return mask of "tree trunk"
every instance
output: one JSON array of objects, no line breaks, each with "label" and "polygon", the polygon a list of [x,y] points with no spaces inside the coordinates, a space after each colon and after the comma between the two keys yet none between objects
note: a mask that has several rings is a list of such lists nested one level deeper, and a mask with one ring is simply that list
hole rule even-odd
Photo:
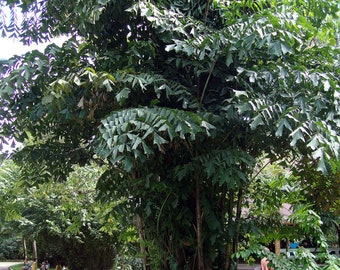
[{"label": "tree trunk", "polygon": [[[225,224],[226,214],[226,201],[227,185],[224,183],[222,186],[221,196],[220,205],[219,204],[220,209],[221,213],[220,211],[221,224]],[[221,269],[224,265],[226,258],[226,254],[223,252],[219,252],[218,264]]]},{"label": "tree trunk", "polygon": [[338,247],[340,247],[340,225],[339,223],[338,232]]},{"label": "tree trunk", "polygon": [[148,270],[151,268],[148,266],[147,253],[147,252],[145,244],[143,222],[141,217],[138,213],[136,216],[136,223],[138,231],[139,237],[140,247],[140,251],[142,255],[143,269],[144,270]]},{"label": "tree trunk", "polygon": [[221,212],[221,220],[223,221],[225,220],[226,210],[226,198],[227,188],[226,184],[223,184],[222,186],[222,190],[220,206]]},{"label": "tree trunk", "polygon": [[[225,265],[225,270],[229,270],[229,269],[231,265],[232,244],[232,239],[228,238],[228,240],[226,246]],[[229,194],[229,198],[228,215],[228,227],[233,225],[231,225],[233,221],[233,214],[234,196],[234,190],[230,190]]]},{"label": "tree trunk", "polygon": [[275,254],[279,256],[280,255],[280,251],[281,245],[280,240],[275,240]]},{"label": "tree trunk", "polygon": [[34,240],[33,243],[33,257],[35,262],[37,262],[38,258],[37,255],[37,251],[36,240]]},{"label": "tree trunk", "polygon": [[195,196],[196,216],[196,224],[197,250],[198,266],[198,270],[204,270],[203,252],[202,233],[202,215],[200,198],[201,194],[201,190],[200,179],[198,174],[195,175],[196,192]]},{"label": "tree trunk", "polygon": [[242,206],[243,190],[241,187],[238,192],[237,204],[236,213],[236,221],[235,219],[236,225],[236,231],[234,239],[233,248],[233,253],[237,252],[238,248],[239,235],[240,233],[241,220]]},{"label": "tree trunk", "polygon": [[25,263],[28,259],[27,254],[27,252],[26,241],[24,237],[23,240],[23,244],[24,258]]},{"label": "tree trunk", "polygon": [[37,270],[38,266],[37,248],[36,241],[35,239],[33,242],[33,255],[34,261],[31,267],[31,270]]},{"label": "tree trunk", "polygon": [[227,243],[226,249],[225,262],[225,270],[229,270],[231,263],[231,255],[232,247],[232,243]]}]

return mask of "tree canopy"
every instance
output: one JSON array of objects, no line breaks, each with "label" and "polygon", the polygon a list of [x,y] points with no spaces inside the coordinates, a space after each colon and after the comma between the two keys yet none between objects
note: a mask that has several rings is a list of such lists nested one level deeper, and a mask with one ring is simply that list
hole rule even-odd
[{"label": "tree canopy", "polygon": [[[14,239],[24,239],[28,250],[25,255],[31,260],[33,252],[31,248],[33,241],[37,243],[39,262],[47,259],[54,266],[58,264],[69,265],[73,269],[83,269],[87,267],[94,269],[98,267],[106,269],[112,268],[113,260],[127,243],[123,245],[121,240],[123,235],[128,233],[121,232],[123,224],[110,220],[105,217],[109,211],[113,212],[113,206],[108,204],[104,206],[94,200],[97,193],[95,188],[101,169],[96,166],[88,166],[81,168],[76,168],[69,176],[66,182],[62,183],[47,182],[38,187],[28,185],[25,179],[21,177],[19,168],[11,162],[5,161],[0,168],[0,180],[2,187],[0,195],[1,205],[2,231],[1,235],[8,231]],[[23,259],[24,251],[22,251],[16,259]],[[124,228],[125,232],[129,230],[128,226]]]},{"label": "tree canopy", "polygon": [[[109,165],[98,181],[99,197],[105,202],[126,197],[121,206],[125,208],[138,228],[145,267],[161,269],[183,269],[190,266],[199,269],[232,269],[231,254],[236,252],[242,228],[241,210],[245,191],[256,175],[256,160],[264,157],[273,162],[281,159],[288,168],[303,164],[323,173],[333,169],[329,161],[339,155],[339,47],[336,42],[339,26],[337,1],[321,0],[243,1],[203,0],[197,1],[175,0],[162,1],[58,0],[8,0],[2,2],[10,7],[12,15],[9,24],[3,21],[0,27],[4,35],[15,36],[25,43],[42,42],[59,35],[66,35],[70,38],[61,46],[49,45],[44,52],[34,51],[2,62],[0,82],[1,108],[0,116],[2,143],[11,137],[25,146],[12,157],[21,165],[25,176],[32,186],[49,180],[64,181],[76,164],[85,165],[91,161]],[[17,22],[15,14],[23,12],[22,22]]]}]

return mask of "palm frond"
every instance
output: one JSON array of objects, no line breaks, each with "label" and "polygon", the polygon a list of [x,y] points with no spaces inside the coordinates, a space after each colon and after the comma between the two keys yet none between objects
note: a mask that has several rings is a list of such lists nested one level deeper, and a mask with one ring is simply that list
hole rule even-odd
[{"label": "palm frond", "polygon": [[139,158],[142,159],[155,155],[157,149],[162,152],[162,145],[167,144],[175,139],[186,140],[195,140],[198,134],[205,134],[205,136],[210,136],[210,132],[214,129],[213,125],[209,123],[210,114],[200,114],[174,109],[153,107],[155,108],[139,108],[127,109],[120,111],[116,111],[104,119],[100,128],[100,137],[98,141],[99,145],[97,153],[105,158],[109,159],[112,163],[116,163],[133,155],[135,159]]}]

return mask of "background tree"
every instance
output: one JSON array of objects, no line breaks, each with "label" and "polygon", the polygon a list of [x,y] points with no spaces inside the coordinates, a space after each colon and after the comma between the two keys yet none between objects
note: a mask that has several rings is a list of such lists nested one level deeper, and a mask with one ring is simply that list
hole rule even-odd
[{"label": "background tree", "polygon": [[[115,258],[121,250],[123,246],[118,238],[124,239],[127,232],[123,233],[119,231],[130,231],[111,219],[107,221],[105,217],[110,205],[106,205],[104,210],[100,204],[95,203],[96,189],[95,191],[96,181],[101,170],[93,166],[76,169],[68,178],[66,183],[45,183],[38,186],[27,186],[26,178],[21,178],[19,169],[7,162],[1,168],[1,173],[7,172],[6,176],[1,178],[1,182],[4,186],[0,199],[5,199],[2,205],[1,217],[4,225],[11,228],[12,235],[19,239],[24,238],[28,248],[28,258],[32,258],[32,242],[36,239],[39,261],[48,259],[51,264],[68,264],[74,269],[94,268],[99,267],[107,269],[112,267]],[[133,239],[134,231],[130,229],[131,239]],[[19,257],[23,260],[23,251]],[[5,181],[12,184],[7,185]]]},{"label": "background tree", "polygon": [[15,259],[22,259],[23,255],[21,240],[21,235],[16,234],[13,230],[13,223],[15,222],[8,221],[9,217],[16,216],[16,208],[12,202],[12,198],[16,196],[11,192],[14,188],[14,183],[10,180],[15,178],[15,174],[13,168],[15,167],[13,163],[7,163],[4,167],[3,163],[0,169],[0,225],[0,237],[1,241],[0,248],[0,257],[2,260]]},{"label": "background tree", "polygon": [[[319,172],[316,172],[312,165],[300,164],[296,167],[295,175],[297,176],[301,186],[301,191],[306,198],[306,200],[309,204],[313,205],[313,209],[321,216],[325,233],[332,235],[335,243],[340,247],[340,237],[339,216],[340,206],[339,195],[340,191],[339,186],[339,166],[338,161],[334,160],[333,163],[332,169],[329,174],[325,175]],[[304,175],[303,171],[310,171]],[[337,234],[337,238],[333,236]],[[303,166],[304,170],[301,169]]]},{"label": "background tree", "polygon": [[338,8],[336,1],[245,1],[241,2],[213,1],[88,1],[45,0],[33,3],[29,1],[7,1],[14,13],[16,4],[25,14],[21,28],[12,20],[10,24],[1,26],[3,31],[19,36],[26,43],[41,41],[60,34],[67,34],[71,38],[60,48],[52,44],[42,53],[36,51],[4,62],[2,66],[3,74],[0,82],[2,135],[26,143],[24,149],[16,154],[16,159],[23,167],[26,178],[38,183],[51,178],[63,181],[76,164],[84,165],[92,159],[109,167],[99,180],[100,197],[106,201],[128,198],[120,205],[129,211],[130,217],[138,228],[145,269],[195,268],[200,269],[232,269],[231,254],[237,251],[240,234],[242,199],[252,178],[256,158],[265,156],[272,161],[285,158],[288,166],[293,166],[292,161],[302,161],[325,173],[328,168],[327,158],[338,155],[337,118],[338,114],[339,86],[336,38]]},{"label": "background tree", "polygon": [[[325,263],[329,269],[338,268],[340,262],[338,258],[329,255],[328,249],[333,243],[326,240],[326,233],[330,233],[329,220],[324,218],[330,216],[328,211],[324,211],[317,208],[309,193],[304,190],[303,185],[292,172],[276,164],[271,164],[266,160],[261,164],[265,164],[262,170],[258,172],[256,180],[250,186],[244,203],[248,206],[243,211],[242,217],[244,220],[242,224],[243,237],[239,251],[236,255],[236,257],[240,256],[250,263],[254,263],[259,258],[268,257],[275,267],[281,269],[293,269],[310,268],[319,269],[319,262]],[[276,247],[273,240],[280,240],[280,248],[289,252],[281,252],[280,256],[276,256]],[[299,243],[299,249],[289,249],[289,243]],[[263,248],[263,245],[270,246],[272,253],[266,254]],[[313,248],[314,255],[308,248]],[[308,244],[305,246],[305,240]]]}]

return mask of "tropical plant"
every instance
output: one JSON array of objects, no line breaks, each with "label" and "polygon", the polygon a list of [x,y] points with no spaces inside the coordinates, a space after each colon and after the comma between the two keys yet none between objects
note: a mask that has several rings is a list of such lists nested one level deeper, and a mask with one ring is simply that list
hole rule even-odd
[{"label": "tropical plant", "polygon": [[[16,36],[26,43],[43,41],[63,33],[71,38],[60,47],[50,44],[43,53],[34,51],[22,56],[16,56],[3,63],[0,85],[2,111],[0,115],[2,140],[11,136],[26,146],[14,156],[31,183],[41,183],[52,178],[59,182],[65,180],[76,164],[84,165],[92,160],[109,166],[98,182],[99,196],[105,202],[119,201],[118,209],[122,209],[138,228],[142,256],[145,269],[233,269],[231,254],[237,252],[240,235],[242,202],[249,183],[254,180],[255,160],[264,156],[272,161],[284,159],[287,167],[302,161],[325,173],[331,168],[327,159],[338,156],[339,70],[336,30],[339,25],[337,1],[320,0],[304,1],[243,1],[203,0],[197,1],[175,0],[162,1],[58,0],[24,1],[7,0],[13,14],[9,24],[0,25],[4,33]],[[14,14],[19,7],[24,14],[21,26],[17,24]]]}]

